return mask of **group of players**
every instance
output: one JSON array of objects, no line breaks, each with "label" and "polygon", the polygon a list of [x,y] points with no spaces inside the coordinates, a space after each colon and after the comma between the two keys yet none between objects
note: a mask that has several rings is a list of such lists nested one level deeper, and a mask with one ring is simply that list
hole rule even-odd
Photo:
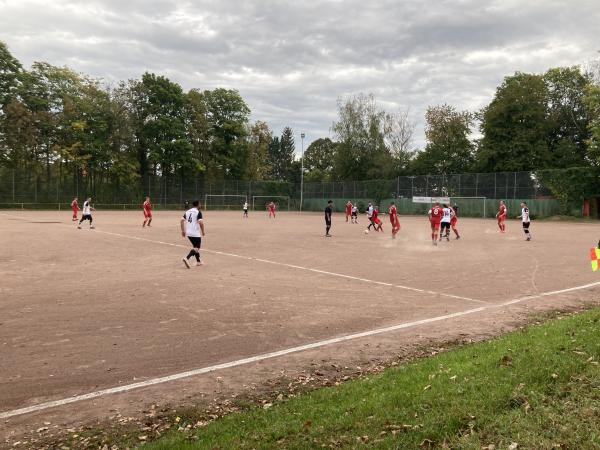
[{"label": "group of players", "polygon": [[[205,235],[205,229],[199,201],[195,200],[190,207],[186,201],[186,210],[180,222],[182,237],[187,237],[193,247],[183,261],[186,268],[191,268],[190,260],[193,256],[196,260],[196,266],[203,265],[200,255],[201,237]],[[431,229],[432,244],[435,245],[445,237],[448,242],[450,238],[450,229],[454,232],[456,240],[461,239],[457,228],[458,216],[458,205],[450,206],[436,201],[428,212]],[[369,202],[366,213],[369,224],[364,231],[367,235],[372,227],[374,231],[383,232],[383,224],[379,216],[379,207]],[[392,237],[394,240],[401,227],[396,205],[392,200],[388,208],[388,213],[391,226]],[[76,228],[80,229],[83,221],[89,221],[90,229],[94,229],[92,213],[95,209],[91,205],[92,199],[88,197],[83,203],[82,216]],[[527,242],[531,240],[529,210],[525,202],[522,201],[520,217]],[[504,201],[500,201],[499,209],[496,215],[500,232],[505,234],[506,228],[507,208]],[[345,220],[358,225],[358,207],[349,200],[345,206]],[[150,197],[146,197],[142,205],[144,219],[141,227],[151,226],[152,218],[152,208]],[[330,230],[332,225],[333,203],[330,199],[325,209],[325,215],[326,237],[331,237]],[[78,198],[76,197],[71,201],[72,220],[77,222],[79,209]],[[265,206],[269,212],[269,218],[275,218],[276,205],[272,201]],[[243,203],[243,217],[248,219],[248,202]]]}]

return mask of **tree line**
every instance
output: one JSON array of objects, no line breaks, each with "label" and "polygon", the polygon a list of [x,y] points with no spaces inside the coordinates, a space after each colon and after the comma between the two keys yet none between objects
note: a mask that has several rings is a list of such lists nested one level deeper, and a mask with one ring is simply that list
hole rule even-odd
[{"label": "tree line", "polygon": [[[37,61],[28,70],[12,55],[6,45],[0,42],[0,168],[11,169],[31,179],[84,180],[92,189],[95,183],[144,184],[150,175],[184,178],[197,175],[207,181],[232,180],[269,180],[297,182],[300,176],[300,162],[296,152],[293,130],[288,126],[277,136],[264,121],[250,121],[251,109],[236,90],[219,88],[211,90],[192,89],[185,92],[180,85],[161,75],[146,72],[138,79],[123,81],[113,86],[63,67]],[[426,145],[421,150],[414,147],[415,124],[409,110],[385,111],[372,95],[361,94],[337,100],[337,118],[331,126],[331,136],[314,140],[306,150],[303,161],[306,181],[386,179],[407,175],[538,170],[560,168],[596,168],[600,163],[600,71],[583,70],[579,67],[558,67],[541,74],[516,73],[504,79],[488,105],[477,111],[462,111],[451,105],[430,106],[425,113]]]}]

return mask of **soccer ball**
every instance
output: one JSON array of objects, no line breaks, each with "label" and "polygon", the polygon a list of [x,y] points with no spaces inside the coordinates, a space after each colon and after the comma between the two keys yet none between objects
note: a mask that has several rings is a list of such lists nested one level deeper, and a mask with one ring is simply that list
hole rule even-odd
[{"label": "soccer ball", "polygon": [[364,232],[364,234],[369,234],[369,230],[367,229],[365,229]]}]

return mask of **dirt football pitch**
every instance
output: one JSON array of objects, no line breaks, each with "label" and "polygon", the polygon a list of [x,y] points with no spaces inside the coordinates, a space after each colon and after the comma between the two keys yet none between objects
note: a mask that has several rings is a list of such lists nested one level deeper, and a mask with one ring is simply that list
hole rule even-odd
[{"label": "dirt football pitch", "polygon": [[66,211],[1,211],[0,216],[0,425],[0,448],[16,436],[45,422],[60,426],[107,418],[116,411],[134,414],[153,403],[181,404],[187,400],[239,390],[283,373],[295,374],[316,364],[356,365],[398,354],[409,347],[431,340],[442,342],[466,336],[481,338],[508,330],[522,318],[543,311],[597,302],[600,274],[590,270],[589,251],[600,239],[600,226],[590,223],[534,221],[531,226],[533,240],[526,243],[518,220],[507,221],[507,234],[500,234],[494,220],[460,219],[458,225],[462,238],[432,246],[427,217],[401,217],[401,230],[396,240],[391,240],[389,220],[384,216],[384,233],[364,233],[367,218],[360,216],[358,225],[347,223],[342,215],[333,216],[332,238],[324,238],[323,214],[282,212],[273,220],[264,212],[252,212],[246,221],[240,212],[204,211],[206,235],[202,242],[204,266],[186,269],[182,261],[191,246],[180,234],[179,221],[183,212],[156,210],[152,227],[142,229],[142,212],[96,211],[93,231],[86,222],[79,231]]}]

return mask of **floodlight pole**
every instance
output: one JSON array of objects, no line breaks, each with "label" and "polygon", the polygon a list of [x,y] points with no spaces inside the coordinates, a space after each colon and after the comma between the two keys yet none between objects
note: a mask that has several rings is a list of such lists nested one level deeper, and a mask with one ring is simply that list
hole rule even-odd
[{"label": "floodlight pole", "polygon": [[303,182],[304,168],[303,163],[304,147],[304,143],[305,133],[301,133],[301,176],[300,197],[300,209],[299,207],[300,212],[302,211],[303,199]]}]

